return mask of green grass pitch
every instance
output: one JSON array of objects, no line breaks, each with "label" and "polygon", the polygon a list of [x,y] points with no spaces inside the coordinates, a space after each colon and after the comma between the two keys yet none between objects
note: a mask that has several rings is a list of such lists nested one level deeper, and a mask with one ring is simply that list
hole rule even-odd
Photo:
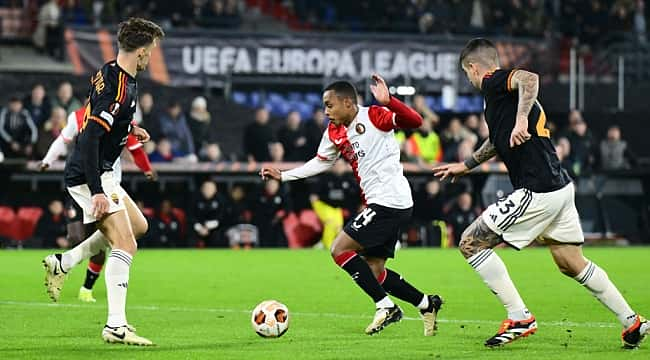
[{"label": "green grass pitch", "polygon": [[[45,293],[41,261],[47,251],[0,251],[0,359],[388,359],[650,359],[650,340],[634,351],[621,350],[619,326],[615,318],[583,288],[557,271],[547,250],[535,247],[521,252],[505,249],[498,251],[508,266],[512,277],[539,323],[538,334],[498,349],[484,349],[482,341],[494,334],[505,315],[503,308],[456,250],[420,249],[402,249],[389,265],[420,289],[440,294],[445,300],[437,336],[425,338],[415,309],[408,304],[402,304],[406,319],[375,336],[367,336],[362,332],[374,313],[372,303],[343,271],[336,267],[326,251],[255,250],[251,251],[207,250],[142,250],[135,256],[131,273],[127,311],[129,321],[138,328],[138,333],[153,340],[157,347],[141,348],[104,344],[99,336],[107,314],[103,276],[95,288],[96,304],[82,304],[75,299],[85,273],[85,264],[72,271],[67,281],[59,304],[51,305]],[[650,273],[646,270],[650,259],[650,248],[586,248],[585,254],[603,267],[637,311],[650,315]],[[289,332],[280,339],[260,339],[251,329],[250,312],[257,303],[266,299],[276,299],[288,305],[292,317]]]}]

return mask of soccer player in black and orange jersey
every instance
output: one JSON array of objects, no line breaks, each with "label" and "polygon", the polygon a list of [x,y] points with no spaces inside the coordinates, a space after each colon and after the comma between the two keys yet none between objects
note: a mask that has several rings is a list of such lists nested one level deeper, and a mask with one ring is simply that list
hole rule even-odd
[{"label": "soccer player in black and orange jersey", "polygon": [[460,56],[460,64],[473,86],[480,90],[485,99],[485,115],[490,134],[484,144],[470,157],[463,162],[448,164],[434,168],[435,176],[456,178],[496,155],[504,162],[514,189],[513,193],[489,206],[479,218],[464,231],[459,247],[463,255],[506,308],[508,316],[496,334],[485,342],[486,346],[500,346],[533,333],[537,330],[536,318],[529,312],[511,280],[504,264],[492,248],[503,242],[517,249],[522,249],[536,239],[547,244],[560,271],[580,283],[611,311],[615,314],[623,327],[622,339],[625,348],[636,348],[650,331],[650,324],[632,309],[608,277],[605,271],[583,256],[582,247],[584,240],[579,218],[574,202],[574,184],[558,160],[546,124],[546,115],[537,98],[539,86],[538,75],[524,70],[500,69],[496,47],[487,39],[474,39],[467,44]]},{"label": "soccer player in black and orange jersey", "polygon": [[67,190],[83,211],[84,223],[95,223],[103,236],[86,239],[79,248],[79,252],[67,252],[68,256],[77,256],[79,259],[65,259],[59,254],[50,255],[43,260],[46,270],[46,285],[50,296],[60,291],[67,269],[65,263],[77,263],[82,259],[93,255],[110,243],[112,250],[106,263],[105,280],[107,289],[108,319],[102,333],[103,339],[108,342],[141,345],[152,345],[151,341],[135,334],[135,330],[127,323],[125,311],[130,265],[137,248],[136,240],[146,232],[148,223],[133,201],[114,178],[113,165],[120,155],[129,135],[133,134],[142,142],[148,141],[150,135],[131,121],[136,108],[137,88],[135,76],[146,69],[153,49],[164,35],[163,30],[153,22],[138,18],[132,18],[119,24],[117,34],[119,50],[116,60],[106,64],[91,78],[90,101],[86,108],[85,117],[72,153],[66,165],[64,174]]}]

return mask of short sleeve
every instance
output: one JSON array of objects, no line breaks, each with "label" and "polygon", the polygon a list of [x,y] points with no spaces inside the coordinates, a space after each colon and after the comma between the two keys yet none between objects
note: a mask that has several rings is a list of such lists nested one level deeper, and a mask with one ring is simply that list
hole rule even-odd
[{"label": "short sleeve", "polygon": [[328,131],[326,130],[323,135],[317,151],[316,157],[321,160],[326,161],[333,161],[337,159],[339,155],[339,151],[335,145],[329,137]]},{"label": "short sleeve", "polygon": [[395,120],[395,113],[383,107],[373,105],[369,107],[368,112],[368,116],[373,125],[379,129],[386,132],[392,130],[396,127]]},{"label": "short sleeve", "polygon": [[61,131],[61,135],[63,138],[64,142],[68,143],[77,135],[79,130],[78,127],[76,115],[76,112],[71,112],[67,118],[67,122],[65,126]]},{"label": "short sleeve", "polygon": [[481,88],[482,93],[486,95],[492,95],[504,94],[512,91],[510,84],[511,79],[513,74],[517,71],[516,69],[510,70],[506,70],[498,69],[493,72],[487,73],[484,77],[482,81]]}]

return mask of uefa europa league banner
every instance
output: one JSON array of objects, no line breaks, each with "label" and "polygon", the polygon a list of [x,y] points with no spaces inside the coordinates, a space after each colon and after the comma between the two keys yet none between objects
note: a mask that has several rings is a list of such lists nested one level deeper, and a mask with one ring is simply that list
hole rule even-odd
[{"label": "uefa europa league banner", "polygon": [[[158,49],[153,53],[149,73],[154,80],[176,86],[196,86],[204,84],[206,78],[230,77],[235,82],[240,75],[250,80],[258,76],[261,83],[270,76],[286,77],[286,83],[291,83],[292,79],[308,78],[319,79],[345,79],[360,81],[369,77],[373,72],[378,72],[389,80],[398,80],[438,88],[444,85],[462,85],[466,83],[460,76],[461,72],[458,63],[458,55],[467,39],[452,40],[446,39],[437,41],[434,37],[397,35],[375,36],[359,34],[288,34],[276,35],[245,33],[231,33],[200,31],[179,31],[168,33]],[[69,53],[77,72],[89,72],[115,57],[116,46],[113,35],[104,30],[69,29],[66,34]],[[514,46],[525,47],[529,45],[498,42],[501,51]],[[516,58],[516,63],[523,63],[526,59]],[[519,54],[531,54],[520,50]]]}]

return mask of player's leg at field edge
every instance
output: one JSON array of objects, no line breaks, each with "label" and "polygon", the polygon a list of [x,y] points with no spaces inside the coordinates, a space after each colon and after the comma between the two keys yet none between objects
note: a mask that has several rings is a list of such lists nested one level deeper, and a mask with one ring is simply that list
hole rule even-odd
[{"label": "player's leg at field edge", "polygon": [[586,288],[604,305],[615,314],[622,325],[627,328],[633,325],[636,320],[636,314],[631,308],[616,287],[608,277],[607,273],[595,264],[584,257],[581,245],[565,244],[557,243],[550,241],[549,248],[555,262],[562,273],[569,277],[573,278]]},{"label": "player's leg at field edge", "polygon": [[125,307],[131,261],[137,250],[136,238],[141,237],[147,230],[147,222],[130,198],[126,195],[123,199],[126,209],[110,214],[99,223],[98,227],[111,243],[113,248],[106,264],[105,279],[107,289],[108,313],[107,326],[115,328],[127,325]]},{"label": "player's leg at field edge", "polygon": [[459,249],[468,262],[475,270],[504,306],[508,313],[508,319],[515,320],[525,320],[531,317],[531,315],[520,296],[511,279],[505,265],[501,259],[492,249],[502,241],[501,237],[490,229],[485,223],[481,215],[462,233]]},{"label": "player's leg at field edge", "polygon": [[372,298],[377,308],[391,308],[395,306],[373,273],[369,265],[357,252],[362,249],[361,245],[346,233],[342,230],[334,241],[330,250],[332,257],[337,265],[338,265],[348,273],[362,290]]},{"label": "player's leg at field edge", "polygon": [[429,306],[429,299],[425,294],[406,281],[400,274],[385,267],[386,259],[384,258],[372,257],[364,257],[364,258],[373,272],[378,281],[386,291],[387,293],[411,304],[420,309],[427,309]]}]

